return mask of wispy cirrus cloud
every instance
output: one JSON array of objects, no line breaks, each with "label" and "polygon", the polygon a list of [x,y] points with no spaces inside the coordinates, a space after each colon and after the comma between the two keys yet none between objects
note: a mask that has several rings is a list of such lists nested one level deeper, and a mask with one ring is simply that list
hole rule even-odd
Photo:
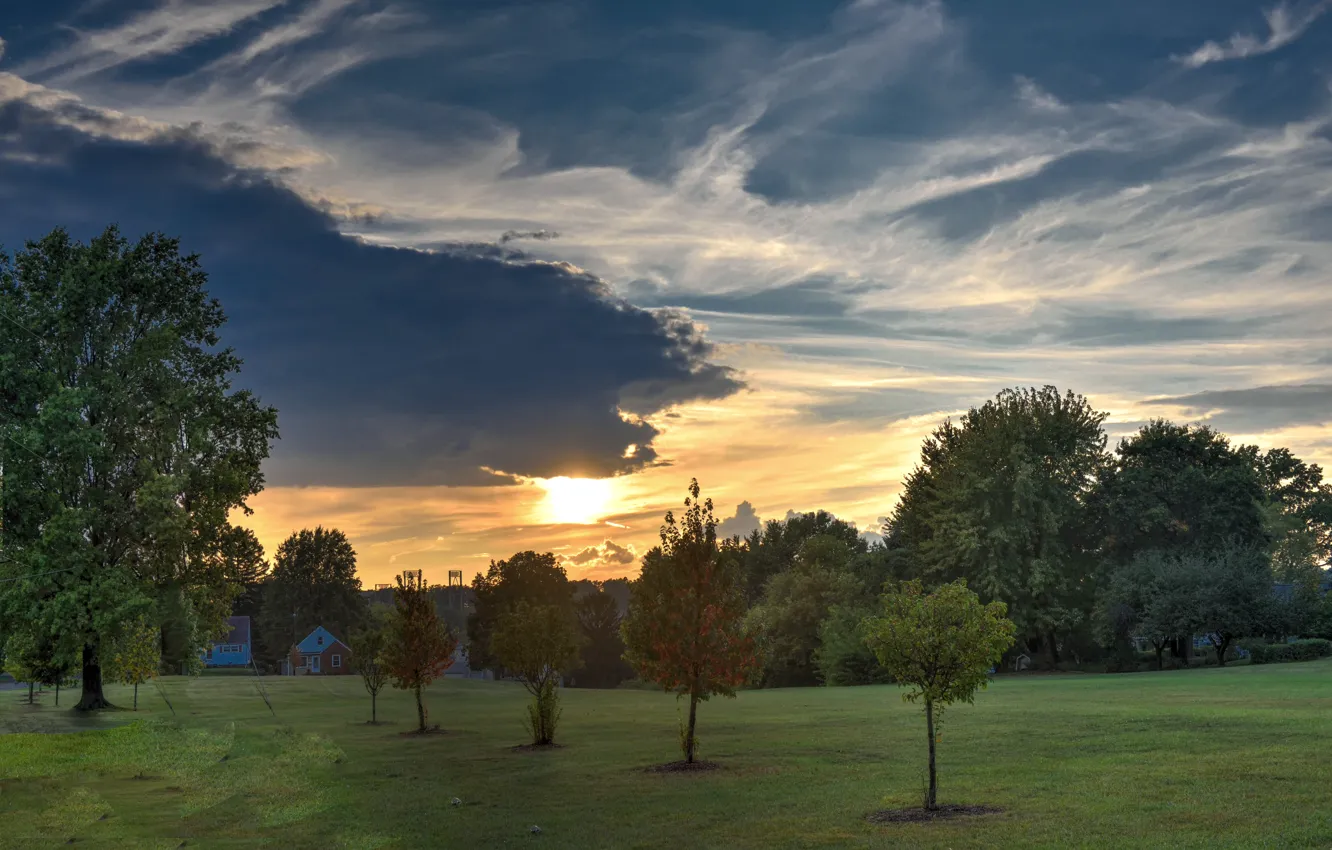
[{"label": "wispy cirrus cloud", "polygon": [[1177,58],[1178,62],[1190,68],[1197,68],[1210,63],[1260,56],[1273,52],[1295,41],[1302,36],[1307,29],[1332,6],[1324,0],[1295,11],[1283,2],[1263,12],[1269,31],[1265,38],[1246,33],[1235,33],[1225,42],[1208,41],[1189,54]]}]

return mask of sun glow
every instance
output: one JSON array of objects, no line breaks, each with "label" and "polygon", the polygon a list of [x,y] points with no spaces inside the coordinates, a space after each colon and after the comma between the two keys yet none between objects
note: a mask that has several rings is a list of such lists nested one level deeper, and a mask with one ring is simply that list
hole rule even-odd
[{"label": "sun glow", "polygon": [[609,506],[614,494],[613,479],[592,479],[561,477],[540,480],[539,485],[547,492],[542,504],[542,509],[546,522],[554,524],[596,524],[610,511]]}]

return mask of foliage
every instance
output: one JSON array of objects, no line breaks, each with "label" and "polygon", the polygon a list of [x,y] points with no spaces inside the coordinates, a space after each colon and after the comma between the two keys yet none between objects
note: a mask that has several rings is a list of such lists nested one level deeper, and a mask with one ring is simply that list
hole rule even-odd
[{"label": "foliage", "polygon": [[563,607],[519,601],[501,616],[492,635],[492,654],[504,668],[518,676],[534,700],[529,707],[529,729],[534,745],[548,745],[552,743],[559,718],[557,682],[562,674],[578,662],[580,643],[577,621]]},{"label": "foliage", "polygon": [[32,628],[20,629],[10,632],[3,648],[4,652],[5,669],[15,680],[29,685],[28,702],[33,703],[34,686],[38,685],[57,684],[65,681],[75,666],[75,657],[57,640],[48,635],[36,633]]},{"label": "foliage", "polygon": [[923,445],[920,465],[906,478],[903,494],[885,529],[888,547],[899,553],[905,577],[933,583],[962,579],[985,597],[1005,602],[1020,635],[1030,643],[1043,642],[1056,663],[1058,638],[1087,617],[1094,605],[1089,578],[1094,571],[1094,542],[1087,509],[1095,476],[1104,463],[1103,413],[1095,411],[1083,397],[1048,386],[1041,389],[1010,389],[967,413],[959,423],[945,422]]},{"label": "foliage", "polygon": [[1308,661],[1332,656],[1332,640],[1314,638],[1287,643],[1256,645],[1249,648],[1251,664],[1261,664],[1302,661]]},{"label": "foliage", "polygon": [[926,595],[919,581],[906,582],[883,596],[883,613],[865,622],[866,640],[894,681],[907,688],[902,698],[908,702],[924,702],[929,743],[929,785],[925,800],[927,810],[937,806],[937,784],[935,760],[935,715],[954,702],[971,703],[977,690],[988,686],[988,673],[1014,642],[1015,626],[1006,616],[1006,604],[998,601],[985,604],[959,579]]},{"label": "foliage", "polygon": [[575,598],[575,612],[583,640],[579,665],[573,674],[573,683],[578,687],[613,688],[633,675],[632,669],[623,658],[625,646],[620,633],[621,617],[619,603],[607,592],[596,588]]},{"label": "foliage", "polygon": [[821,643],[820,628],[833,607],[853,604],[865,593],[860,581],[846,569],[855,551],[842,540],[832,536],[818,535],[805,539],[792,567],[769,578],[761,601],[747,615],[748,629],[759,638],[764,665],[763,684],[771,686],[809,685],[820,680],[816,659]]},{"label": "foliage", "polygon": [[260,632],[265,660],[272,664],[287,656],[291,648],[317,627],[322,626],[344,640],[362,625],[367,605],[361,595],[361,583],[356,574],[356,554],[345,534],[337,529],[326,529],[321,526],[293,533],[277,549],[271,574],[264,583]]},{"label": "foliage", "polygon": [[23,622],[77,647],[82,669],[81,710],[104,708],[101,662],[105,648],[168,592],[187,599],[196,616],[185,639],[196,652],[221,628],[234,593],[221,564],[221,545],[230,514],[263,487],[261,465],[276,434],[276,411],[263,407],[250,393],[231,389],[241,362],[217,337],[224,318],[220,305],[205,293],[206,277],[195,256],[181,256],[178,241],[153,233],[130,245],[113,226],[85,245],[59,229],[9,258],[0,254],[0,311],[6,320],[4,357],[0,357],[0,443],[6,447],[1,510],[10,580],[0,587],[1,632]]},{"label": "foliage", "polygon": [[1146,552],[1208,552],[1223,548],[1266,549],[1271,540],[1264,510],[1264,491],[1250,450],[1233,448],[1226,437],[1205,426],[1179,425],[1158,419],[1141,428],[1136,435],[1119,443],[1112,463],[1104,469],[1098,487],[1096,504],[1104,536],[1104,551],[1112,564],[1121,565]]},{"label": "foliage", "polygon": [[161,660],[160,628],[145,616],[140,616],[136,622],[124,632],[112,647],[107,667],[108,678],[112,681],[132,685],[134,689],[134,709],[137,710],[137,693],[139,685],[147,682],[158,674]]},{"label": "foliage", "polygon": [[262,545],[250,529],[234,526],[223,536],[222,551],[225,572],[229,580],[239,588],[231,613],[236,616],[248,616],[253,624],[259,624],[262,618],[263,585],[271,570]]},{"label": "foliage", "polygon": [[829,686],[844,686],[888,683],[893,681],[874,653],[866,644],[862,626],[863,622],[874,613],[874,607],[866,603],[847,606],[833,606],[819,627],[819,645],[814,654],[815,663],[821,680]]},{"label": "foliage", "polygon": [[498,562],[492,561],[486,574],[476,574],[472,584],[475,608],[468,618],[467,627],[469,657],[473,667],[495,669],[500,666],[492,651],[492,636],[500,618],[520,601],[535,605],[551,605],[573,614],[573,588],[564,570],[553,554],[524,551]]},{"label": "foliage", "polygon": [[389,671],[384,659],[393,626],[393,614],[382,606],[373,606],[362,627],[353,633],[351,646],[353,666],[356,672],[361,676],[364,687],[372,699],[372,714],[371,723],[377,723],[377,697],[389,680]]},{"label": "foliage", "polygon": [[1320,466],[1305,463],[1286,448],[1273,448],[1264,453],[1251,449],[1267,504],[1266,516],[1269,534],[1273,539],[1273,570],[1277,580],[1294,585],[1296,598],[1308,604],[1317,598],[1324,568],[1332,562],[1332,486],[1324,483]]},{"label": "foliage", "polygon": [[412,690],[415,696],[418,719],[418,731],[426,731],[427,710],[422,698],[422,689],[439,676],[451,665],[458,642],[445,623],[440,620],[426,583],[414,576],[397,576],[394,597],[395,609],[382,657],[386,670],[396,688]]},{"label": "foliage", "polygon": [[712,501],[701,501],[698,481],[692,480],[680,521],[669,511],[661,530],[661,545],[644,556],[640,575],[634,584],[630,610],[622,626],[628,660],[639,676],[689,699],[691,709],[683,745],[686,763],[695,761],[695,735],[697,704],[715,694],[734,697],[735,689],[749,680],[758,666],[753,638],[744,630],[744,594],[740,575],[733,562],[719,557]]},{"label": "foliage", "polygon": [[820,510],[806,513],[791,512],[784,521],[771,520],[742,540],[737,538],[721,541],[723,550],[736,559],[736,568],[741,572],[747,603],[753,605],[760,601],[769,580],[791,568],[806,541],[815,537],[832,538],[843,543],[853,554],[864,554],[869,547],[854,525],[824,511]]}]

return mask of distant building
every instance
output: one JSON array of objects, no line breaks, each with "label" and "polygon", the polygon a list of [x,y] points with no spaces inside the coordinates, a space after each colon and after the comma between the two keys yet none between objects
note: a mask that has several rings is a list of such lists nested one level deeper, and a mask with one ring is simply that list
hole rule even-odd
[{"label": "distant building", "polygon": [[229,631],[223,640],[214,643],[206,652],[204,661],[205,667],[243,667],[251,664],[252,654],[252,639],[251,622],[249,616],[233,616],[228,618]]},{"label": "distant building", "polygon": [[353,673],[352,649],[321,626],[310,633],[304,640],[292,647],[288,657],[283,663],[283,675],[348,675]]},{"label": "distant building", "polygon": [[452,663],[444,672],[444,678],[461,678],[491,680],[494,674],[488,670],[475,670],[471,668],[465,646],[460,643],[454,651]]}]

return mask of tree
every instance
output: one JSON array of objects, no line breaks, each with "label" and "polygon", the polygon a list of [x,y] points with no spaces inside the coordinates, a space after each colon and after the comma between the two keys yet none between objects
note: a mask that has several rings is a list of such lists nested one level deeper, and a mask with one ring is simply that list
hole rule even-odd
[{"label": "tree", "polygon": [[741,576],[733,564],[719,557],[712,501],[700,501],[698,480],[692,480],[680,521],[669,511],[661,530],[661,544],[644,557],[641,572],[633,587],[631,607],[622,627],[628,660],[640,677],[689,698],[688,726],[681,734],[686,764],[695,763],[697,704],[715,694],[734,697],[735,689],[747,681],[758,668],[754,639],[744,629],[745,602]]},{"label": "tree", "polygon": [[161,658],[160,628],[142,615],[120,638],[113,646],[108,666],[109,679],[130,685],[134,688],[133,707],[137,711],[137,694],[139,685],[153,679],[158,673]]},{"label": "tree", "polygon": [[261,628],[265,658],[270,663],[276,663],[288,653],[291,647],[320,625],[338,636],[350,636],[361,624],[365,615],[366,604],[361,595],[361,583],[356,574],[356,554],[343,531],[321,527],[291,534],[277,549],[271,574],[264,583]]},{"label": "tree", "polygon": [[264,549],[254,532],[246,528],[234,527],[229,529],[222,542],[222,553],[228,580],[239,587],[239,592],[233,604],[233,615],[250,617],[253,623],[258,623],[262,615],[263,585],[271,569],[265,557]]},{"label": "tree", "polygon": [[577,662],[580,642],[576,622],[564,608],[552,605],[536,605],[520,600],[500,617],[492,636],[492,654],[504,667],[517,675],[533,699],[528,711],[528,726],[534,746],[552,745],[560,714],[557,686],[561,674]]},{"label": "tree", "polygon": [[1252,447],[1245,448],[1252,453],[1266,503],[1265,517],[1273,545],[1272,567],[1277,579],[1292,585],[1299,602],[1310,607],[1319,594],[1319,586],[1325,569],[1332,561],[1332,487],[1324,483],[1321,467],[1303,462],[1286,448],[1273,448],[1262,454]]},{"label": "tree", "polygon": [[75,664],[75,658],[67,646],[63,646],[49,635],[37,633],[31,628],[22,628],[11,632],[4,647],[5,667],[18,682],[26,682],[28,686],[28,704],[35,704],[35,691],[37,686],[57,685],[67,679]]},{"label": "tree", "polygon": [[397,576],[394,597],[395,610],[382,656],[388,674],[396,688],[414,691],[418,715],[418,732],[426,732],[427,710],[422,698],[422,690],[442,674],[451,665],[458,641],[438,616],[429,588],[422,578]]},{"label": "tree", "polygon": [[596,588],[575,599],[575,613],[582,636],[580,663],[574,674],[576,686],[611,689],[634,674],[623,658],[625,647],[620,632],[622,618],[617,600],[608,593]]},{"label": "tree", "polygon": [[863,622],[875,613],[875,606],[860,599],[852,604],[832,606],[819,628],[819,645],[814,654],[814,660],[820,679],[828,686],[845,686],[888,683],[892,680],[864,641]]},{"label": "tree", "polygon": [[911,581],[884,595],[882,614],[865,622],[866,640],[894,681],[910,689],[903,694],[904,701],[924,703],[928,735],[929,781],[925,809],[937,809],[936,720],[948,705],[958,702],[973,703],[976,690],[988,687],[988,673],[1014,642],[1016,627],[1006,616],[1006,605],[998,600],[985,605],[961,580],[943,585],[931,593],[924,593],[920,581]]},{"label": "tree", "polygon": [[[1232,446],[1226,437],[1205,426],[1180,425],[1157,419],[1118,445],[1112,462],[1102,469],[1092,503],[1102,536],[1103,584],[1128,584],[1145,581],[1134,565],[1135,559],[1163,559],[1152,568],[1170,575],[1157,584],[1168,596],[1155,603],[1151,623],[1158,627],[1174,622],[1178,631],[1168,637],[1174,657],[1187,659],[1193,641],[1188,612],[1197,612],[1190,590],[1200,578],[1198,565],[1238,550],[1267,555],[1273,542],[1271,515],[1256,448]],[[1149,611],[1150,595],[1140,605],[1141,612]],[[1128,577],[1116,579],[1115,574],[1128,570]]]},{"label": "tree", "polygon": [[805,540],[791,568],[770,578],[760,603],[750,610],[747,618],[751,631],[760,637],[764,666],[764,684],[770,686],[807,685],[819,682],[820,676],[816,660],[821,644],[821,627],[833,607],[852,605],[865,593],[861,583],[847,570],[853,550],[842,540],[832,536],[816,535]]},{"label": "tree", "polygon": [[477,574],[473,582],[475,610],[468,617],[467,628],[469,658],[474,667],[496,669],[500,664],[492,652],[492,635],[500,618],[521,600],[536,605],[551,605],[573,614],[573,588],[564,569],[553,554],[522,551],[505,560],[491,563],[486,574]]},{"label": "tree", "polygon": [[0,360],[0,445],[5,446],[0,511],[9,581],[0,586],[0,611],[9,632],[16,622],[28,623],[77,645],[83,684],[78,710],[105,709],[102,664],[105,648],[168,591],[185,597],[196,614],[188,639],[197,652],[218,631],[229,609],[232,590],[220,566],[221,537],[231,513],[263,488],[261,465],[277,435],[276,414],[245,390],[232,390],[241,362],[219,339],[223,310],[205,291],[206,277],[195,256],[181,256],[178,241],[153,233],[130,245],[113,226],[87,244],[73,242],[64,230],[55,231],[9,258],[0,254],[0,313],[5,317]]},{"label": "tree", "polygon": [[1096,542],[1088,506],[1097,474],[1105,461],[1104,413],[1096,412],[1083,397],[1048,386],[1040,389],[1009,389],[966,414],[957,425],[947,421],[923,444],[920,464],[906,479],[903,493],[884,530],[888,547],[896,552],[905,576],[933,584],[962,578],[985,598],[1004,601],[1020,635],[1032,649],[1044,644],[1052,664],[1059,661],[1059,639],[1085,619],[1095,607]]},{"label": "tree", "polygon": [[393,624],[392,613],[377,604],[370,612],[366,624],[352,636],[352,653],[356,671],[362,678],[365,689],[372,699],[372,715],[371,724],[377,724],[377,696],[389,680],[389,670],[384,660]]},{"label": "tree", "polygon": [[758,604],[770,579],[791,568],[806,541],[817,536],[838,540],[853,554],[864,554],[868,549],[868,545],[854,525],[822,510],[805,513],[790,512],[785,520],[770,520],[743,540],[736,538],[722,542],[723,548],[729,551],[739,560],[748,605]]}]

